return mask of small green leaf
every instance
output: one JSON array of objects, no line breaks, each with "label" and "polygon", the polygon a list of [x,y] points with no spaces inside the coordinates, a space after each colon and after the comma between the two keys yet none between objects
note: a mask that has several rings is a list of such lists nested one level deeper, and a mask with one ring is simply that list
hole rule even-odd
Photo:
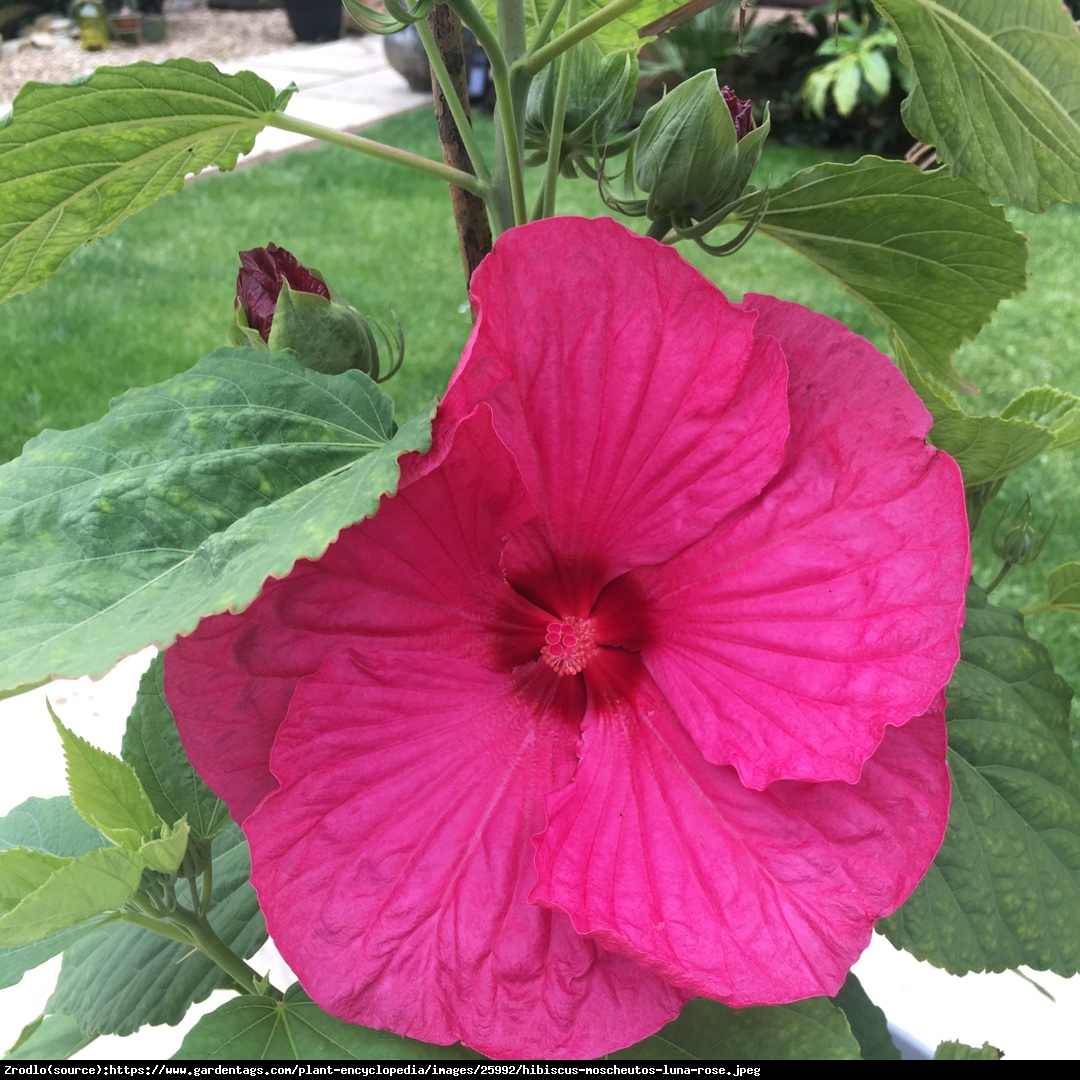
[{"label": "small green leaf", "polygon": [[459,1046],[435,1046],[392,1034],[347,1023],[326,1013],[311,1001],[297,983],[285,992],[283,1002],[264,997],[244,996],[233,999],[199,1020],[186,1036],[173,1060],[251,1060],[255,1061],[360,1060],[449,1060],[472,1059],[477,1056]]},{"label": "small green leaf", "polygon": [[41,886],[58,869],[71,862],[72,858],[65,858],[23,847],[11,847],[0,850],[0,912],[10,911],[26,896]]},{"label": "small green leaf", "polygon": [[285,576],[299,557],[318,558],[341,529],[376,512],[380,497],[397,489],[400,454],[429,447],[432,409],[395,430],[392,401],[358,371],[330,377],[308,370],[291,353],[263,354],[251,349],[222,349],[166,383],[122,395],[102,420],[71,432],[45,432],[29,443],[20,459],[0,467],[0,686],[7,687],[47,675],[104,674],[121,657],[152,643],[165,646],[208,614],[246,607],[270,576]]},{"label": "small green leaf", "polygon": [[1080,614],[1080,562],[1070,562],[1057,567],[1047,578],[1048,600],[1053,609],[1072,612]]},{"label": "small green leaf", "polygon": [[933,1060],[1001,1060],[1002,1052],[985,1041],[981,1048],[976,1048],[957,1041],[946,1041],[939,1044],[933,1056]]},{"label": "small green leaf", "polygon": [[211,165],[231,170],[240,154],[246,154],[276,107],[274,87],[251,72],[223,76],[211,64],[182,59],[155,65],[143,62],[120,68],[99,67],[94,74],[73,84],[27,83],[15,98],[11,122],[0,128],[0,300],[40,284],[77,248],[112,231],[121,221],[183,186],[185,176]]},{"label": "small green leaf", "polygon": [[1066,449],[1080,446],[1080,397],[1050,386],[1044,386],[1026,391],[1002,410],[1002,417],[1024,419],[1047,429],[1053,437],[1053,449]]},{"label": "small green leaf", "polygon": [[[589,40],[604,54],[627,49],[638,50],[655,38],[654,34],[643,39],[638,36],[638,30],[682,6],[686,0],[642,0],[627,12],[594,32]],[[551,7],[551,0],[526,0],[524,7],[527,35],[530,45],[534,39],[535,32]],[[497,0],[475,0],[476,7],[492,27],[496,27]],[[591,16],[607,5],[608,0],[581,0],[579,21]],[[565,14],[557,20],[554,36],[566,29]]]},{"label": "small green leaf", "polygon": [[182,818],[174,825],[162,824],[160,838],[148,841],[140,847],[139,853],[148,869],[166,874],[173,874],[179,869],[187,850],[190,831],[186,819]]},{"label": "small green leaf", "polygon": [[842,1011],[825,998],[819,997],[784,1005],[733,1009],[712,1001],[696,999],[687,1004],[678,1018],[667,1025],[656,1034],[624,1050],[608,1055],[613,1060],[776,1060],[860,1059],[859,1046]]},{"label": "small green leaf", "polygon": [[830,1000],[844,1012],[852,1031],[860,1046],[861,1057],[865,1060],[901,1060],[901,1054],[890,1036],[886,1014],[871,1001],[857,977],[850,971],[838,994]]},{"label": "small green leaf", "polygon": [[[46,1010],[71,1014],[85,1031],[129,1035],[144,1024],[177,1024],[193,1003],[204,1000],[213,990],[232,984],[228,976],[199,951],[137,926],[114,922],[67,948],[57,985]],[[223,943],[244,959],[253,955],[266,939],[265,926],[250,879],[250,863],[247,845],[237,827],[231,824],[213,844],[213,887],[209,921]],[[191,905],[184,882],[176,886],[182,902]]]},{"label": "small green leaf", "polygon": [[133,769],[119,758],[99,749],[66,728],[49,705],[49,712],[61,737],[67,769],[67,776],[72,803],[87,822],[95,827],[112,842],[137,852],[144,842],[155,837],[162,823]]},{"label": "small green leaf", "polygon": [[[49,799],[30,798],[0,820],[0,848],[25,847],[40,851],[47,851],[63,857],[74,857],[103,846],[107,843],[99,832],[87,824],[73,807],[68,796]],[[66,949],[70,945],[112,918],[106,915],[49,936],[35,943],[10,948],[0,947],[0,989],[19,983],[25,973]]]},{"label": "small green leaf", "polygon": [[128,718],[120,754],[135,770],[158,814],[166,821],[174,822],[186,816],[192,838],[211,841],[226,828],[230,819],[224,803],[213,794],[191,766],[181,744],[172,713],[165,699],[162,685],[163,657],[158,655],[142,678],[134,706]]},{"label": "small green leaf", "polygon": [[1025,0],[1009,3],[982,3],[971,0],[874,0],[897,34],[901,59],[914,75],[914,87],[903,108],[904,122],[915,137],[937,148],[938,158],[956,174],[977,184],[990,195],[1038,212],[1056,201],[1080,202],[1080,84],[1074,74],[1080,67],[1080,36],[1061,0]]},{"label": "small green leaf", "polygon": [[61,1014],[52,1014],[39,1017],[25,1028],[14,1046],[4,1056],[4,1060],[66,1060],[93,1041],[98,1035],[85,1033],[72,1017]]},{"label": "small green leaf", "polygon": [[1080,972],[1080,776],[1073,762],[1069,716],[1072,688],[1054,672],[1048,651],[1028,636],[1019,613],[989,604],[982,589],[970,587],[960,660],[947,690],[950,771],[954,788],[946,838],[927,875],[900,910],[877,925],[893,944],[958,975],[973,971],[1001,971],[1022,965],[1067,976]]},{"label": "small green leaf", "polygon": [[932,415],[934,423],[929,436],[932,443],[952,456],[960,466],[966,488],[1000,479],[1032,460],[1053,444],[1054,437],[1050,431],[1027,419],[969,415],[961,409],[952,393],[933,384],[912,361],[908,350],[894,336],[893,345],[899,366]]},{"label": "small green leaf", "polygon": [[0,946],[18,946],[37,942],[51,935],[123,906],[138,890],[144,865],[139,855],[118,847],[100,848],[78,857],[56,871],[36,890],[0,918]]},{"label": "small green leaf", "polygon": [[802,170],[777,189],[761,194],[739,210],[740,219],[751,222],[763,199],[769,199],[759,230],[792,248],[832,276],[838,284],[862,303],[875,321],[901,339],[916,363],[932,376],[957,389],[966,385],[951,364],[951,355],[965,339],[974,337],[1001,301],[1025,289],[1026,239],[1012,227],[1001,207],[991,205],[984,193],[968,182],[948,178],[941,170],[926,174],[906,162],[865,157],[850,165],[827,163]]}]

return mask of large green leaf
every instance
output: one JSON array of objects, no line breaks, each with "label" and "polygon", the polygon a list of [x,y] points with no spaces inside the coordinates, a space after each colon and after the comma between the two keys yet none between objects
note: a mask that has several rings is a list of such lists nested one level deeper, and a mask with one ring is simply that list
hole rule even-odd
[{"label": "large green leaf", "polygon": [[121,68],[102,67],[88,78],[64,86],[29,82],[16,97],[10,122],[0,128],[0,300],[38,285],[81,245],[109,233],[125,218],[153,204],[163,194],[180,190],[187,175],[212,165],[231,170],[240,154],[248,153],[277,103],[273,86],[250,72],[223,76],[211,64],[182,59],[155,65],[143,62]]},{"label": "large green leaf", "polygon": [[172,713],[165,699],[162,686],[163,660],[159,654],[142,677],[134,707],[128,718],[122,745],[121,755],[134,769],[150,797],[156,811],[167,821],[174,822],[186,814],[192,837],[210,841],[224,830],[230,820],[226,806],[206,785],[191,766],[181,744]]},{"label": "large green leaf", "polygon": [[[25,847],[66,857],[78,856],[105,845],[104,837],[84,821],[74,808],[67,796],[48,799],[30,798],[0,820],[0,849]],[[107,914],[27,945],[0,948],[0,989],[18,983],[25,973],[66,949],[70,945],[112,918]]]},{"label": "large green leaf", "polygon": [[1043,386],[1026,391],[1002,410],[1002,416],[1008,418],[1019,418],[1036,424],[1048,430],[1052,436],[1054,449],[1068,449],[1080,446],[1080,397],[1050,386]]},{"label": "large green leaf", "polygon": [[902,1055],[895,1045],[889,1032],[887,1019],[884,1012],[872,1002],[856,976],[850,971],[838,994],[830,1000],[843,1011],[860,1048],[861,1056],[864,1060],[900,1060]]},{"label": "large green leaf", "polygon": [[137,854],[118,847],[108,847],[94,850],[76,858],[53,872],[48,879],[0,918],[0,946],[16,946],[34,943],[100,915],[120,908],[133,896],[139,886],[145,863]]},{"label": "large green leaf", "polygon": [[1075,75],[1080,66],[1080,36],[1060,0],[1018,0],[992,3],[985,0],[874,0],[896,31],[902,60],[914,73],[914,87],[903,109],[905,122],[915,137],[937,148],[938,157],[957,175],[975,182],[989,194],[1032,210],[1042,210],[1055,201],[1080,201],[1080,84]]},{"label": "large green leaf", "polygon": [[241,1060],[264,1061],[349,1060],[447,1060],[471,1059],[477,1056],[459,1046],[433,1046],[386,1032],[349,1024],[324,1012],[310,1000],[297,983],[286,990],[283,1001],[249,995],[233,999],[199,1020],[185,1037],[174,1060]]},{"label": "large green leaf", "polygon": [[800,171],[770,194],[762,192],[738,213],[751,221],[761,201],[769,198],[759,229],[793,249],[830,274],[839,285],[861,302],[876,322],[898,336],[917,363],[939,380],[959,388],[965,384],[952,366],[951,355],[964,340],[975,336],[1001,301],[1025,289],[1026,239],[1012,227],[1001,207],[991,205],[985,194],[972,184],[947,177],[941,170],[925,174],[909,163],[866,156],[853,164],[825,163]]},{"label": "large green leaf", "polygon": [[1023,965],[1068,976],[1080,971],[1080,775],[1073,763],[1069,720],[1071,689],[1054,671],[1048,652],[1027,635],[1018,613],[989,604],[982,589],[969,589],[966,623],[961,637],[961,659],[948,688],[949,761],[953,790],[949,827],[942,847],[922,883],[898,912],[878,925],[892,943],[953,973],[998,971]]},{"label": "large green leaf", "polygon": [[678,1018],[664,1027],[656,1034],[624,1050],[608,1055],[613,1060],[701,1060],[710,1061],[740,1059],[753,1060],[787,1060],[860,1059],[859,1046],[842,1011],[825,998],[813,998],[786,1005],[733,1009],[712,1001],[697,998],[687,1004]]},{"label": "large green leaf", "polygon": [[1054,444],[1054,436],[1050,430],[1029,419],[987,415],[973,416],[963,411],[950,391],[937,386],[919,370],[902,344],[894,339],[893,344],[899,366],[932,415],[934,421],[929,437],[932,443],[952,456],[960,466],[966,487],[973,487],[1000,479],[1032,460]]},{"label": "large green leaf", "polygon": [[84,1032],[74,1019],[63,1014],[52,1014],[39,1017],[24,1029],[15,1045],[4,1056],[4,1060],[65,1060],[94,1040],[98,1036]]},{"label": "large green leaf", "polygon": [[[63,1012],[73,1017],[84,1030],[125,1035],[145,1024],[175,1024],[185,1015],[191,1004],[205,999],[214,989],[231,984],[228,976],[203,955],[186,946],[134,925],[113,923],[67,949],[56,988],[47,1005],[47,1012]],[[248,848],[238,828],[233,824],[213,843],[213,891],[209,919],[217,935],[238,955],[249,958],[266,939],[265,925],[251,884]],[[177,886],[183,900],[184,886]]]},{"label": "large green leaf", "polygon": [[71,859],[23,847],[9,847],[0,850],[0,913],[10,911],[27,896],[43,885],[56,870],[70,863]]},{"label": "large green leaf", "polygon": [[132,767],[114,755],[101,750],[67,729],[49,705],[49,711],[62,742],[71,802],[86,821],[114,843],[137,851],[145,841],[155,836],[162,824]]},{"label": "large green leaf", "polygon": [[305,369],[292,353],[267,354],[251,349],[222,349],[168,382],[120,396],[102,420],[71,432],[45,432],[30,442],[21,458],[0,468],[0,687],[48,675],[103,674],[121,657],[152,643],[164,646],[208,613],[243,609],[269,576],[284,576],[299,557],[318,558],[341,529],[376,511],[381,494],[397,490],[400,454],[430,445],[430,414],[412,419],[394,434],[391,400],[358,371],[330,377]]},{"label": "large green leaf", "polygon": [[[604,54],[627,48],[637,50],[654,38],[648,37],[643,39],[638,36],[638,30],[681,6],[686,0],[641,0],[625,13],[597,30],[590,38]],[[551,8],[550,0],[524,0],[525,15],[528,41],[532,42],[536,31]],[[475,6],[493,27],[497,25],[496,18],[497,0],[475,0]],[[579,21],[594,15],[609,4],[606,0],[581,0]],[[566,29],[565,9],[556,24],[554,34]]]}]

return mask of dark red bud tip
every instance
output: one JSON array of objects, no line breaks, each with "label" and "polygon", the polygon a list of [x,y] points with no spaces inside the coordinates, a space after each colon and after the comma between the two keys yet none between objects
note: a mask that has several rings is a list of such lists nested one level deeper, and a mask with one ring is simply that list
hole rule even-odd
[{"label": "dark red bud tip", "polygon": [[729,86],[723,86],[719,90],[731,114],[738,141],[754,130],[755,126],[751,109],[751,100],[740,100]]},{"label": "dark red bud tip", "polygon": [[326,285],[302,265],[289,251],[271,243],[266,247],[240,252],[241,269],[238,275],[236,305],[243,307],[250,327],[258,331],[264,340],[268,340],[283,278],[294,291],[314,293],[329,299],[329,291]]}]

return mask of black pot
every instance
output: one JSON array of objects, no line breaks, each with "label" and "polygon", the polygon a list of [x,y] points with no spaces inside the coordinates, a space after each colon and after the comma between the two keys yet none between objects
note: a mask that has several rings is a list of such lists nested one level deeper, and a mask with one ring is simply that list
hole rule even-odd
[{"label": "black pot", "polygon": [[290,24],[298,42],[312,42],[334,40],[340,37],[343,8],[340,0],[286,0],[285,6]]}]

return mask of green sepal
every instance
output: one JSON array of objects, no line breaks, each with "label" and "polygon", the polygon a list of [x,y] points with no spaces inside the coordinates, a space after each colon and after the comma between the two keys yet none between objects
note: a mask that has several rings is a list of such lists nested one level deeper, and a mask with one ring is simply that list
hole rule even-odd
[{"label": "green sepal", "polygon": [[0,918],[0,946],[19,946],[33,943],[104,913],[119,909],[132,898],[140,885],[144,864],[139,854],[118,847],[97,848],[74,859],[54,872],[42,885],[22,899],[15,907]]},{"label": "green sepal", "polygon": [[378,345],[369,324],[356,309],[334,297],[331,301],[317,294],[291,289],[287,280],[283,279],[267,344],[271,353],[291,348],[309,369],[328,375],[338,375],[351,370],[359,371],[377,381],[379,376]]},{"label": "green sepal", "polygon": [[182,818],[173,825],[162,823],[159,838],[146,842],[138,850],[148,869],[170,875],[175,873],[179,868],[187,851],[190,832],[186,818]]},{"label": "green sepal", "polygon": [[155,811],[149,797],[131,766],[117,757],[99,749],[66,728],[52,709],[51,704],[47,707],[62,741],[72,803],[86,821],[114,843],[132,851],[138,851],[146,841],[156,838],[163,823]]},{"label": "green sepal", "polygon": [[270,353],[270,347],[258,331],[249,326],[246,313],[242,306],[237,305],[234,310],[234,314],[227,331],[228,344],[235,347],[244,348],[252,348],[262,352]]}]

